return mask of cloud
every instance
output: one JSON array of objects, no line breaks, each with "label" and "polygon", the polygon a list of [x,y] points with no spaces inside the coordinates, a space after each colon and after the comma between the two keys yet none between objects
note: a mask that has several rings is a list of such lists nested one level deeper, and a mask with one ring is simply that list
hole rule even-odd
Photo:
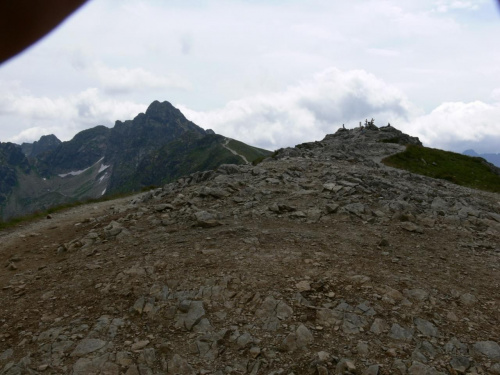
[{"label": "cloud", "polygon": [[474,148],[479,152],[499,152],[500,138],[500,103],[491,104],[480,101],[468,102],[470,103],[458,102],[453,102],[443,103],[427,115],[419,116],[403,126],[407,130],[412,132],[419,137],[424,144],[431,147],[461,152],[468,148]]},{"label": "cloud", "polygon": [[492,103],[480,101],[443,103],[427,114],[409,102],[403,93],[371,74],[361,70],[343,71],[332,68],[283,91],[253,96],[228,102],[223,108],[209,111],[196,111],[181,105],[180,109],[188,118],[204,128],[211,128],[219,133],[263,148],[272,149],[293,145],[307,141],[320,140],[327,134],[335,132],[343,123],[348,127],[353,127],[366,118],[375,118],[378,125],[384,125],[388,122],[413,136],[418,136],[426,146],[461,152],[468,148],[473,148],[480,152],[500,152],[500,94],[498,88],[491,93]]},{"label": "cloud", "polygon": [[191,34],[183,34],[180,38],[181,51],[183,55],[188,55],[190,54],[193,47],[193,39]]},{"label": "cloud", "polygon": [[[218,133],[267,149],[275,149],[321,139],[327,134],[332,133],[344,124],[348,127],[356,126],[365,119],[375,118],[377,125],[384,125],[388,122],[411,135],[418,136],[426,146],[461,152],[470,147],[479,152],[499,152],[500,134],[500,89],[493,89],[489,101],[446,102],[425,114],[410,102],[401,91],[372,74],[362,70],[343,71],[336,68],[330,68],[283,90],[254,95],[231,101],[219,109],[198,111],[184,105],[177,105],[186,117],[205,128],[212,128]],[[129,100],[118,100],[93,87],[75,94],[62,97],[37,96],[30,93],[19,82],[7,81],[0,84],[0,134],[10,134],[1,138],[18,143],[37,141],[41,135],[54,134],[62,140],[68,140],[80,131],[100,124],[110,126],[117,120],[131,119],[147,108],[147,104],[142,104]]]},{"label": "cloud", "polygon": [[500,104],[500,88],[495,88],[491,93],[490,98],[495,102],[499,104]]},{"label": "cloud", "polygon": [[451,10],[466,10],[473,11],[478,9],[485,2],[482,0],[476,0],[472,1],[466,0],[441,0],[436,3],[435,11],[442,13],[445,13]]},{"label": "cloud", "polygon": [[54,134],[61,130],[56,127],[51,128],[49,127],[32,127],[34,128],[29,128],[22,131],[17,135],[9,140],[14,143],[21,144],[24,142],[31,143],[40,139],[44,135]]},{"label": "cloud", "polygon": [[127,120],[133,118],[139,113],[144,111],[148,106],[128,101],[122,101],[106,98],[97,88],[91,88],[77,94],[59,98],[39,97],[25,93],[21,90],[17,92],[0,92],[0,123],[4,132],[12,133],[13,129],[7,129],[11,127],[17,130],[17,134],[9,137],[9,141],[17,143],[32,142],[39,139],[40,135],[54,134],[62,140],[67,140],[73,137],[77,132],[100,124],[108,126],[112,126],[116,120]]},{"label": "cloud", "polygon": [[401,55],[399,51],[388,49],[374,48],[370,48],[366,51],[370,54],[376,56],[391,58],[397,57]]},{"label": "cloud", "polygon": [[91,73],[96,75],[104,90],[109,93],[128,93],[134,91],[157,90],[170,88],[186,90],[190,88],[190,83],[181,78],[172,75],[166,76],[153,73],[142,68],[124,68],[126,67],[112,68],[100,63],[96,63],[91,69]]},{"label": "cloud", "polygon": [[283,91],[258,95],[230,102],[221,109],[203,112],[195,111],[184,106],[179,106],[182,112],[190,119],[202,127],[214,129],[218,133],[258,146],[269,149],[274,149],[323,138],[325,134],[335,132],[343,123],[352,127],[367,118],[373,117],[393,122],[408,119],[414,109],[401,92],[372,75],[362,70],[342,71],[335,68],[330,68],[316,75],[312,79],[304,81]]}]

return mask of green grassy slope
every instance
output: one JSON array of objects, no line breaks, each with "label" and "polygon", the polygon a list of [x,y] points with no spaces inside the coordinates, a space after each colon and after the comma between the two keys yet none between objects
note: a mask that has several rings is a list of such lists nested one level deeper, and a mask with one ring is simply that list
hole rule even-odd
[{"label": "green grassy slope", "polygon": [[239,154],[244,156],[249,162],[253,162],[255,160],[259,158],[270,156],[273,153],[270,151],[248,145],[244,143],[232,139],[228,142],[227,146]]},{"label": "green grassy slope", "polygon": [[439,179],[443,179],[459,185],[494,192],[500,193],[500,175],[496,173],[494,168],[481,158],[468,156],[452,152],[418,146],[409,145],[404,152],[396,154],[384,159],[383,163],[389,166],[407,170],[411,172]]}]

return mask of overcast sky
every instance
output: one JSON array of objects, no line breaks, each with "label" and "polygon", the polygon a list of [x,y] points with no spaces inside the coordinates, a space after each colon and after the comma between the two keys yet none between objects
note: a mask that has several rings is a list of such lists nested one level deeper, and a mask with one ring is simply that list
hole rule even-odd
[{"label": "overcast sky", "polygon": [[420,139],[428,146],[461,152],[470,147],[480,152],[500,152],[500,10],[496,0],[363,0],[343,1],[321,0],[91,0],[53,32],[23,53],[0,66],[0,141],[31,142],[43,135],[53,133],[62,140],[70,140],[78,131],[101,124],[112,127],[115,121],[132,119],[154,100],[169,101],[199,126],[253,145],[272,149],[320,139],[342,126],[353,127],[366,118],[374,118],[377,125],[382,126],[388,123]]}]

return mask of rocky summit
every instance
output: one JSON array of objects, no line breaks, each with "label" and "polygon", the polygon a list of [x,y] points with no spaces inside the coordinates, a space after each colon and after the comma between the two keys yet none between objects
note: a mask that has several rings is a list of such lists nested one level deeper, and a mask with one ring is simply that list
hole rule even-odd
[{"label": "rocky summit", "polygon": [[0,233],[0,374],[215,374],[317,375],[336,374],[500,374],[500,195],[482,192],[387,167],[380,160],[404,149],[403,144],[420,142],[390,127],[340,130],[322,140],[280,150],[256,166],[225,164],[214,170],[195,173],[157,189],[128,198],[82,206]]}]

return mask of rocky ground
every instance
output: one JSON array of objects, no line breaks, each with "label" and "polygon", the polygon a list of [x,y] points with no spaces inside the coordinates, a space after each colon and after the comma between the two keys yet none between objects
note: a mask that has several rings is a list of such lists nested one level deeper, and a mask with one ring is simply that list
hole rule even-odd
[{"label": "rocky ground", "polygon": [[339,131],[321,141],[283,150],[257,166],[224,165],[213,171],[198,173],[157,190],[121,200],[82,206],[0,234],[0,374],[337,374],[500,374],[500,263],[500,197],[386,167],[379,163],[382,157],[402,150],[401,145],[377,142],[383,138],[404,137],[392,128]]}]

